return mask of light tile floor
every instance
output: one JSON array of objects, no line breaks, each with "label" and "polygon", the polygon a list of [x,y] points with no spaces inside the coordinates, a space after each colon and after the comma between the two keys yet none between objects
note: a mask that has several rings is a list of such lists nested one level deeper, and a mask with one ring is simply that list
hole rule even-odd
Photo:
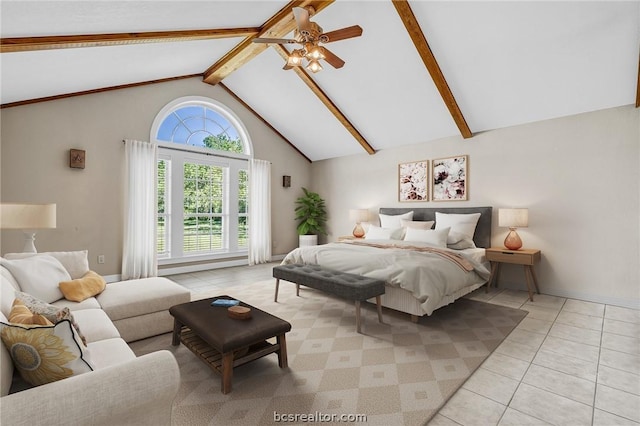
[{"label": "light tile floor", "polygon": [[[527,310],[529,314],[447,403],[428,425],[588,425],[599,426],[622,425],[640,425],[640,311],[626,308],[545,295],[535,295],[533,303],[529,301],[527,292],[502,289],[493,289],[488,293],[482,288],[466,297],[476,300]],[[254,266],[229,268],[176,275],[169,277],[197,294],[271,278],[273,263]]]}]

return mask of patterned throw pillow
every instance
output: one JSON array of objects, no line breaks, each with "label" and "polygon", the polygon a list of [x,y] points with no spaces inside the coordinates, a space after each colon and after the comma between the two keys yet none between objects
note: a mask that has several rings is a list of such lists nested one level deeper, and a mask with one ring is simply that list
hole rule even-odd
[{"label": "patterned throw pillow", "polygon": [[55,324],[63,320],[69,320],[77,332],[83,344],[86,346],[86,340],[72,314],[68,307],[61,308],[44,302],[27,293],[21,292],[16,292],[15,297],[23,302],[25,305],[32,313],[41,315],[48,319],[51,323]]},{"label": "patterned throw pillow", "polygon": [[69,320],[63,320],[52,326],[28,325],[0,323],[0,336],[3,343],[8,350],[15,365],[24,380],[29,383],[36,386],[52,382],[93,370],[88,358],[88,354],[77,333]]},{"label": "patterned throw pillow", "polygon": [[23,302],[16,298],[13,302],[11,310],[8,319],[10,323],[24,324],[47,325],[54,325],[47,318],[39,314],[34,314],[27,308]]}]

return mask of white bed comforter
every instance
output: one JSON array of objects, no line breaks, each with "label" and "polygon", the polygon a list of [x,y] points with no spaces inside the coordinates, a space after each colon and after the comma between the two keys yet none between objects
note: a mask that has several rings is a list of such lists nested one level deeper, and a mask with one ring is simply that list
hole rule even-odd
[{"label": "white bed comforter", "polygon": [[[482,254],[485,249],[447,250],[461,255],[473,265],[473,270],[468,272],[452,261],[438,254],[398,248],[380,248],[357,244],[341,243],[330,243],[323,245],[296,248],[285,257],[281,264],[316,264],[340,271],[384,280],[388,285],[404,289],[412,293],[420,302],[422,308],[427,315],[431,315],[444,296],[453,294],[462,288],[486,282],[490,274],[487,263]],[[419,246],[430,247],[427,245],[414,242],[408,243],[396,240],[390,241],[375,240],[371,243]]]}]

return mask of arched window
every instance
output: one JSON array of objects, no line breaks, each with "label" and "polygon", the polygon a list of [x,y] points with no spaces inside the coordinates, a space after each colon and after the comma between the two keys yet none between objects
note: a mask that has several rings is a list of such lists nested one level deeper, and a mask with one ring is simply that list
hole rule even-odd
[{"label": "arched window", "polygon": [[158,186],[157,243],[158,256],[161,264],[196,261],[245,254],[248,247],[248,161],[252,156],[252,146],[247,131],[235,114],[227,107],[212,99],[200,97],[183,97],[170,102],[157,115],[151,128],[151,139],[159,144],[159,153],[157,182]]}]

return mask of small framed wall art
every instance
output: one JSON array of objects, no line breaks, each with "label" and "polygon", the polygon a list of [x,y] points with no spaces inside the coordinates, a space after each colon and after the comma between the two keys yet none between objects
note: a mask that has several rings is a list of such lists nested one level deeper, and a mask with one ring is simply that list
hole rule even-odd
[{"label": "small framed wall art", "polygon": [[85,159],[86,155],[85,150],[75,149],[70,149],[69,163],[69,167],[72,168],[85,169]]},{"label": "small framed wall art", "polygon": [[398,193],[400,202],[428,201],[428,160],[414,162],[402,163],[398,165],[399,181]]},{"label": "small framed wall art", "polygon": [[461,155],[459,156],[432,160],[432,165],[431,169],[432,173],[432,201],[445,201],[468,200],[468,155]]}]

